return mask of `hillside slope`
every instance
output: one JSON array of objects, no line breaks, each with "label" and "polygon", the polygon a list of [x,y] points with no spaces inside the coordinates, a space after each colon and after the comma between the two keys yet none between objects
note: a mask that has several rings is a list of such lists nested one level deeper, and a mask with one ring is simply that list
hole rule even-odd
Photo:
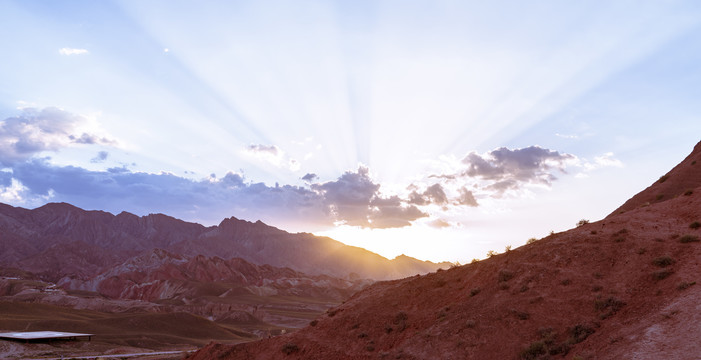
[{"label": "hillside slope", "polygon": [[[680,181],[661,201],[644,206],[633,205],[626,211],[618,211],[601,221],[587,224],[479,262],[422,276],[374,284],[298,332],[266,340],[232,346],[212,343],[192,356],[191,360],[210,359],[536,359],[560,358],[575,359],[692,359],[701,354],[701,313],[697,310],[701,305],[701,241],[701,187],[689,188],[689,183]],[[700,164],[685,160],[668,178],[693,179]]]}]

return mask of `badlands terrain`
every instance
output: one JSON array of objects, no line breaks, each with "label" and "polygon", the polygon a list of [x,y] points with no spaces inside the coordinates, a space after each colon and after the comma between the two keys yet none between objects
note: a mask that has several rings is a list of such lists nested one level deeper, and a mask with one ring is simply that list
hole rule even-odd
[{"label": "badlands terrain", "polygon": [[374,283],[297,332],[264,340],[234,345],[210,344],[189,358],[193,360],[210,359],[596,359],[698,359],[701,352],[701,287],[698,283],[701,269],[701,148],[700,142],[685,160],[646,189],[635,196],[602,220],[594,222],[581,221],[576,228],[538,240],[534,239],[524,246],[474,263],[424,275]]},{"label": "badlands terrain", "polygon": [[305,234],[291,234],[259,222],[252,223],[234,218],[225,219],[217,226],[207,227],[158,214],[140,217],[127,213],[115,215],[99,211],[86,211],[65,203],[53,203],[31,210],[0,204],[0,332],[49,330],[96,334],[91,341],[22,344],[0,340],[0,358],[15,358],[135,353],[156,350],[193,350],[213,340],[228,343],[244,342],[278,335],[298,329],[375,281],[426,273],[449,265],[426,262],[403,256],[390,260],[360,248],[347,246],[332,239]]}]

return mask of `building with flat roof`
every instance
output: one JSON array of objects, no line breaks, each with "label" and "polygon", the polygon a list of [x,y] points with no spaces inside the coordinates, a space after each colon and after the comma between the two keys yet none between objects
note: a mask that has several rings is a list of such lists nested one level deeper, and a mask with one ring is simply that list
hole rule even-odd
[{"label": "building with flat roof", "polygon": [[94,334],[79,333],[48,331],[33,331],[29,332],[10,332],[0,333],[0,339],[11,340],[24,340],[28,342],[31,340],[75,340],[87,337],[89,341]]}]

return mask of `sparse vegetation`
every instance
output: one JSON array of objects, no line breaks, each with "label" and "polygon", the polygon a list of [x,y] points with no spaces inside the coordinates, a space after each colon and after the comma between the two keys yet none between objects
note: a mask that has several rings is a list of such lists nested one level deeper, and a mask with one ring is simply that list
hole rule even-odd
[{"label": "sparse vegetation", "polygon": [[675,260],[668,256],[661,256],[663,257],[658,257],[654,259],[653,260],[653,265],[660,267],[665,267],[671,265],[675,262]]},{"label": "sparse vegetation", "polygon": [[693,190],[688,190],[682,195],[687,196],[689,196],[693,194]]},{"label": "sparse vegetation", "polygon": [[511,251],[512,250],[512,246],[510,245],[506,245],[505,248],[505,253],[507,253]]},{"label": "sparse vegetation", "polygon": [[590,222],[588,219],[582,219],[578,221],[576,225],[578,227],[591,223]]},{"label": "sparse vegetation", "polygon": [[474,258],[471,260],[471,264],[474,264],[479,262],[480,260],[476,258]]},{"label": "sparse vegetation", "polygon": [[570,285],[571,281],[570,279],[564,279],[562,280],[561,280],[560,284],[565,286]]},{"label": "sparse vegetation", "polygon": [[520,320],[527,320],[530,318],[530,314],[528,312],[512,309],[511,312],[514,316]]},{"label": "sparse vegetation", "polygon": [[658,181],[660,183],[664,183],[669,177],[669,175],[664,175],[660,177]]},{"label": "sparse vegetation", "polygon": [[698,236],[686,234],[688,235],[686,235],[679,237],[679,242],[682,243],[687,243],[698,242],[700,241]]},{"label": "sparse vegetation", "polygon": [[482,290],[478,287],[476,288],[474,288],[470,290],[470,295],[471,297],[476,295],[480,293],[481,291]]},{"label": "sparse vegetation", "polygon": [[693,229],[697,229],[701,227],[701,223],[699,221],[696,221],[692,222],[689,226],[689,228]]},{"label": "sparse vegetation", "polygon": [[660,271],[654,272],[652,275],[654,280],[659,281],[664,279],[670,276],[673,272],[670,270],[662,270]]},{"label": "sparse vegetation", "polygon": [[539,240],[540,239],[538,239],[534,237],[527,239],[526,245],[527,244],[532,244]]},{"label": "sparse vegetation", "polygon": [[626,303],[619,299],[614,297],[609,297],[606,299],[597,298],[595,301],[594,306],[597,311],[604,312],[598,316],[602,320],[603,320],[613,315],[619,311]]},{"label": "sparse vegetation", "polygon": [[477,325],[476,324],[475,320],[470,319],[466,321],[465,326],[468,328],[473,328]]},{"label": "sparse vegetation", "polygon": [[640,248],[637,250],[637,254],[642,255],[646,253],[646,248]]},{"label": "sparse vegetation", "polygon": [[622,228],[613,234],[613,236],[622,235],[628,234],[629,230],[626,228]]},{"label": "sparse vegetation", "polygon": [[623,237],[616,237],[615,239],[614,237],[614,242],[621,243],[619,242],[624,242],[625,240],[625,238]]},{"label": "sparse vegetation", "polygon": [[678,290],[684,290],[696,284],[696,282],[690,282],[682,281],[677,287]]},{"label": "sparse vegetation", "polygon": [[313,320],[310,322],[310,326],[312,326],[312,327],[317,325],[318,324],[318,320]]},{"label": "sparse vegetation", "polygon": [[500,282],[504,282],[508,281],[514,277],[514,275],[511,271],[503,269],[504,270],[500,270],[498,274],[498,281]]},{"label": "sparse vegetation", "polygon": [[664,195],[662,194],[658,194],[655,199],[657,200],[655,201],[659,201],[663,199],[664,197]]},{"label": "sparse vegetation", "polygon": [[488,258],[492,258],[491,257],[496,255],[498,254],[497,252],[493,250],[489,250],[486,255],[487,255]]},{"label": "sparse vegetation", "polygon": [[406,312],[400,311],[395,317],[393,322],[397,329],[397,331],[401,332],[405,330],[407,328],[407,324],[408,316]]},{"label": "sparse vegetation", "polygon": [[528,347],[520,352],[520,358],[526,360],[533,360],[538,359],[541,355],[545,355],[547,353],[547,349],[546,344],[542,341],[536,341],[531,343]]},{"label": "sparse vegetation", "polygon": [[572,344],[576,344],[581,342],[585,340],[589,336],[595,332],[594,328],[592,326],[584,324],[579,324],[569,329],[570,336],[571,336],[568,342]]},{"label": "sparse vegetation", "polygon": [[591,289],[592,292],[598,292],[602,290],[604,288],[600,285],[593,285]]},{"label": "sparse vegetation", "polygon": [[692,161],[691,165],[695,165],[696,163],[695,159],[694,161]]},{"label": "sparse vegetation", "polygon": [[296,344],[292,343],[285,343],[282,348],[282,352],[287,355],[289,355],[291,354],[299,351],[299,347]]}]

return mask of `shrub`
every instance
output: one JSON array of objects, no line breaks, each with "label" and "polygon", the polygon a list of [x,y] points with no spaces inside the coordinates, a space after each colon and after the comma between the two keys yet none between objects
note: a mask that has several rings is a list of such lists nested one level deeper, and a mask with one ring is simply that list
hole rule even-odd
[{"label": "shrub", "polygon": [[397,330],[400,332],[404,331],[406,329],[407,325],[408,316],[405,312],[401,311],[395,316],[393,323],[397,326]]},{"label": "shrub", "polygon": [[682,195],[687,196],[689,196],[693,194],[693,190],[688,190]]},{"label": "shrub", "polygon": [[476,288],[474,288],[470,290],[470,295],[471,297],[476,295],[480,293],[481,291],[482,290],[478,287]]},{"label": "shrub", "polygon": [[561,280],[560,284],[566,286],[570,284],[571,282],[571,280],[569,279],[565,279]]},{"label": "shrub", "polygon": [[685,243],[698,242],[700,241],[698,237],[699,236],[689,235],[684,235],[679,238],[679,242],[681,243]]},{"label": "shrub", "polygon": [[671,265],[675,262],[675,260],[668,256],[664,256],[656,258],[655,258],[652,263],[656,266],[661,267],[665,267]]},{"label": "shrub", "polygon": [[471,264],[474,264],[479,262],[480,260],[476,258],[474,258],[471,260]]},{"label": "shrub", "polygon": [[660,183],[664,183],[669,177],[669,175],[664,175],[660,177],[658,181]]},{"label": "shrub", "polygon": [[622,307],[627,304],[621,300],[614,297],[608,297],[610,298],[604,299],[597,298],[595,301],[594,306],[597,311],[601,311],[605,312],[599,316],[602,320],[607,318],[613,315],[619,311]]},{"label": "shrub", "polygon": [[538,358],[538,357],[547,353],[546,344],[542,341],[536,341],[531,343],[527,348],[522,350],[519,355],[520,355],[521,359],[528,360],[533,360]]},{"label": "shrub", "polygon": [[595,332],[594,328],[588,325],[584,324],[579,324],[569,329],[569,331],[571,336],[569,342],[576,344],[584,341],[587,337]]},{"label": "shrub", "polygon": [[313,320],[310,322],[310,326],[316,326],[318,324],[318,320]]},{"label": "shrub", "polygon": [[663,199],[664,195],[663,194],[659,194],[656,196],[656,200],[658,201]]},{"label": "shrub", "polygon": [[663,271],[654,272],[652,275],[654,280],[659,281],[664,279],[670,276],[673,272],[669,270],[661,270]]},{"label": "shrub", "polygon": [[500,270],[498,274],[498,281],[501,282],[505,282],[513,278],[515,276],[514,275],[511,271],[507,270]]},{"label": "shrub", "polygon": [[282,348],[282,352],[287,355],[294,353],[299,351],[299,347],[296,344],[292,343],[286,343]]},{"label": "shrub", "polygon": [[637,254],[642,255],[646,253],[646,248],[640,248],[637,250]]},{"label": "shrub", "polygon": [[576,225],[578,227],[588,224],[589,224],[590,221],[586,219],[582,219],[578,221]]},{"label": "shrub", "polygon": [[470,319],[466,321],[465,326],[468,328],[473,328],[477,325],[476,324],[475,320]]},{"label": "shrub", "polygon": [[526,245],[527,244],[532,244],[539,240],[540,239],[538,239],[534,237],[527,239]]},{"label": "shrub", "polygon": [[625,240],[625,238],[623,237],[618,237],[614,239],[614,242],[621,243],[619,242],[624,242]]},{"label": "shrub", "polygon": [[489,250],[486,255],[487,255],[488,258],[492,258],[491,257],[496,255],[498,254],[497,252],[493,250]]},{"label": "shrub", "polygon": [[689,226],[689,228],[693,229],[697,229],[701,227],[701,223],[697,221],[692,222]]},{"label": "shrub", "polygon": [[688,282],[682,281],[677,287],[678,290],[684,290],[696,284],[696,282]]},{"label": "shrub", "polygon": [[507,253],[511,251],[512,247],[511,245],[506,245],[505,248],[505,252]]}]

